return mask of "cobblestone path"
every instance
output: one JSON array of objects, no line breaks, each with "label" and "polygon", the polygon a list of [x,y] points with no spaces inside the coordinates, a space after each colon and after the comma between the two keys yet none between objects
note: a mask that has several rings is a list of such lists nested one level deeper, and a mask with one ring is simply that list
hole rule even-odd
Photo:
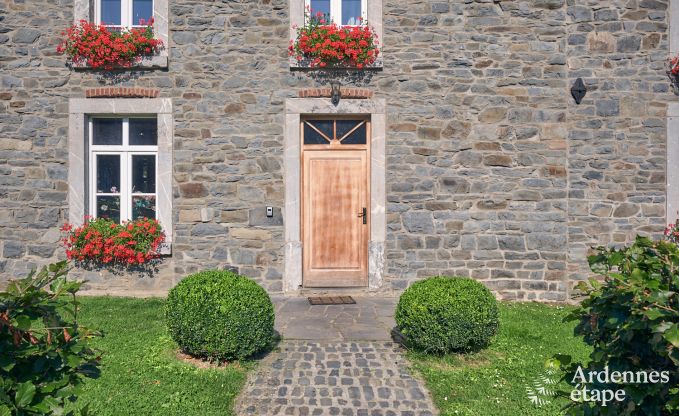
[{"label": "cobblestone path", "polygon": [[422,382],[412,376],[400,347],[393,342],[375,341],[330,341],[286,340],[281,342],[280,347],[261,362],[257,371],[251,375],[245,388],[234,408],[236,415],[329,415],[354,416],[428,416],[437,414],[431,400]]}]

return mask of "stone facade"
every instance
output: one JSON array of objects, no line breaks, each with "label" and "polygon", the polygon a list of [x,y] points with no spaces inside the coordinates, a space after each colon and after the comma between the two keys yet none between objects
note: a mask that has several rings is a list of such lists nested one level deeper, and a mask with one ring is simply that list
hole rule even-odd
[{"label": "stone facade", "polygon": [[[439,273],[473,276],[507,299],[566,300],[571,282],[587,276],[585,254],[591,245],[625,243],[638,233],[658,235],[674,213],[666,214],[667,104],[675,100],[663,67],[669,54],[669,2],[656,0],[532,0],[518,1],[462,0],[403,1],[383,0],[383,70],[372,72],[355,85],[386,104],[386,231],[383,281],[378,291],[401,290],[414,280]],[[154,276],[117,276],[85,271],[91,291],[138,295],[163,293],[186,274],[205,268],[232,267],[262,283],[271,293],[283,291],[285,247],[283,216],[285,193],[284,151],[285,101],[313,88],[328,87],[310,72],[290,70],[287,52],[290,16],[289,0],[264,0],[241,2],[170,0],[168,68],[131,70],[114,76],[82,69],[70,70],[55,52],[61,30],[73,21],[73,0],[9,0],[0,4],[0,45],[2,90],[0,98],[0,264],[4,276],[22,276],[33,266],[62,257],[58,228],[68,217],[68,110],[70,98],[84,98],[92,88],[119,87],[159,90],[158,97],[172,99],[174,131],[173,156],[173,251]],[[576,105],[568,90],[580,76],[589,90],[581,105]],[[267,204],[276,207],[273,220],[263,214]]]}]

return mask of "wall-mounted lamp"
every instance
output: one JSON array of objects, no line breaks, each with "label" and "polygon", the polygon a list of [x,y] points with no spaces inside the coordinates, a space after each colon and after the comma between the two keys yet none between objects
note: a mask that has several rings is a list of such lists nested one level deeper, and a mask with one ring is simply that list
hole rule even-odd
[{"label": "wall-mounted lamp", "polygon": [[579,105],[586,94],[587,90],[582,78],[577,78],[573,85],[571,89],[571,93],[577,105]]}]

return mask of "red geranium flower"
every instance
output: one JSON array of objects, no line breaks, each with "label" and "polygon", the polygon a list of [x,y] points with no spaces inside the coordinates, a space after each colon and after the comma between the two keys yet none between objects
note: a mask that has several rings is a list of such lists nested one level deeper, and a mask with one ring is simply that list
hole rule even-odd
[{"label": "red geranium flower", "polygon": [[57,47],[57,54],[66,54],[73,64],[86,64],[93,68],[102,68],[108,70],[123,67],[129,67],[144,56],[156,53],[163,47],[162,41],[154,37],[153,26],[153,19],[150,19],[147,25],[142,28],[133,28],[127,31],[109,31],[106,26],[94,24],[84,20],[72,26],[62,34],[64,38]]},{"label": "red geranium flower", "polygon": [[350,67],[361,68],[374,64],[379,54],[377,36],[372,28],[361,20],[361,26],[339,26],[333,22],[327,23],[322,13],[313,14],[309,8],[306,14],[306,25],[297,28],[297,38],[290,41],[289,55],[294,56],[296,60],[301,62],[307,60],[310,67]]},{"label": "red geranium flower", "polygon": [[67,259],[87,263],[113,264],[126,265],[141,264],[149,260],[159,257],[158,248],[164,240],[165,236],[159,223],[153,219],[139,219],[122,224],[118,224],[106,218],[99,218],[95,219],[86,219],[82,226],[75,228],[69,224],[63,225],[62,230],[68,233],[62,240],[66,250]]}]

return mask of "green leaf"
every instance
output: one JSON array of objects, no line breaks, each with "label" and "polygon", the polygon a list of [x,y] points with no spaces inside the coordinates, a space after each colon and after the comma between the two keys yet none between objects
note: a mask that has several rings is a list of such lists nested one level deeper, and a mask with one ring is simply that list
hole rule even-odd
[{"label": "green leaf", "polygon": [[655,320],[664,316],[665,316],[665,314],[662,310],[658,309],[650,309],[644,312],[645,317],[646,316],[651,320]]},{"label": "green leaf", "polygon": [[32,321],[30,317],[23,315],[19,315],[13,318],[15,322],[14,325],[19,329],[23,331],[26,331],[30,329]]},{"label": "green leaf", "polygon": [[576,290],[587,293],[588,292],[592,289],[590,287],[586,282],[582,281],[573,287],[576,289]]},{"label": "green leaf", "polygon": [[664,321],[659,324],[652,327],[653,332],[658,333],[663,333],[665,332],[672,327],[672,323],[667,321]]},{"label": "green leaf", "polygon": [[665,331],[663,335],[664,338],[669,342],[676,348],[679,348],[679,324],[675,323],[670,329]]},{"label": "green leaf", "polygon": [[5,371],[9,372],[15,365],[15,361],[12,358],[7,355],[3,354],[4,355],[0,355],[0,368]]},{"label": "green leaf", "polygon": [[601,286],[601,282],[597,279],[595,278],[591,278],[588,280],[591,287],[596,290],[596,289],[600,289],[602,285]]},{"label": "green leaf", "polygon": [[12,416],[11,410],[6,406],[4,405],[0,405],[0,416]]},{"label": "green leaf", "polygon": [[15,400],[15,404],[19,409],[24,408],[28,406],[32,401],[35,395],[36,389],[32,382],[28,381],[20,384],[16,391]]}]

